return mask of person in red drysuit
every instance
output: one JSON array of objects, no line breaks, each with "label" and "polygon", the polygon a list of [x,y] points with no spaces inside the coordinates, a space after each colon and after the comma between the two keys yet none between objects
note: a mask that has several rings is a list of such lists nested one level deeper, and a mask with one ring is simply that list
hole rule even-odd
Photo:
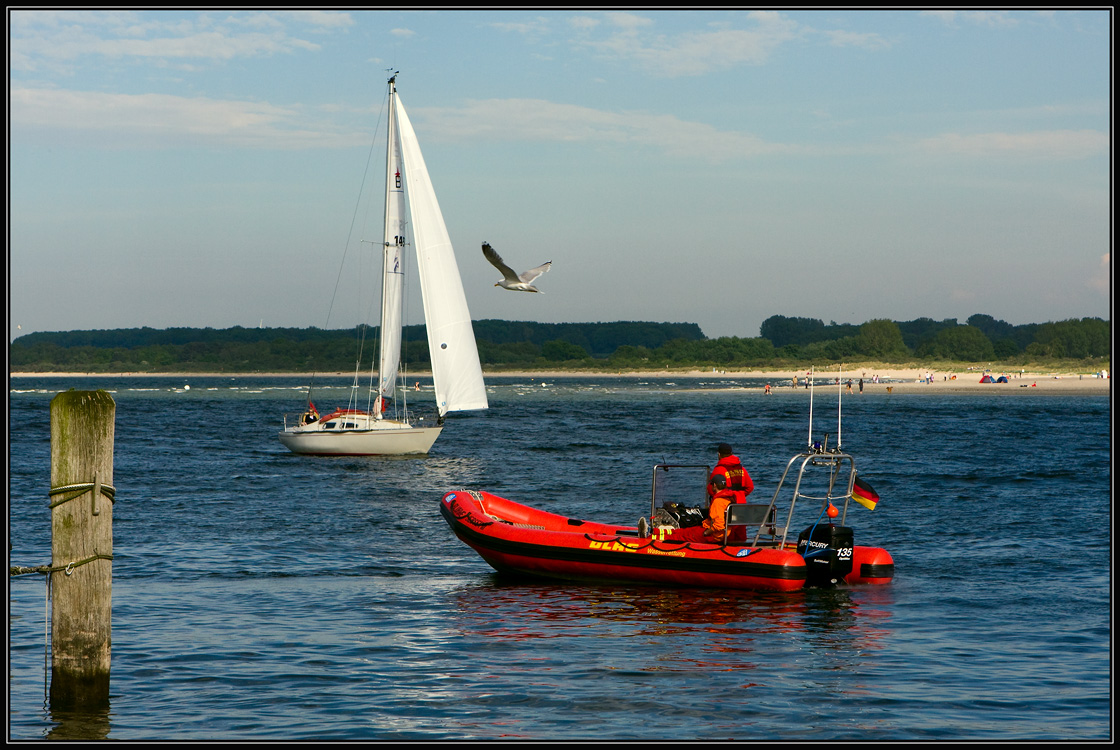
[{"label": "person in red drysuit", "polygon": [[709,476],[708,483],[708,494],[709,500],[715,496],[712,481],[716,475],[722,475],[726,481],[727,488],[735,493],[735,502],[744,503],[747,496],[754,491],[754,482],[739,460],[733,453],[732,447],[726,443],[721,443],[717,448],[719,459]]}]

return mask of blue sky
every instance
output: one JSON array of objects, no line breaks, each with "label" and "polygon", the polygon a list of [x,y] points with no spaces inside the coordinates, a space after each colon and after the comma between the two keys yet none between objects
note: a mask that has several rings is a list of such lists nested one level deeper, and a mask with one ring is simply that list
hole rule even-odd
[{"label": "blue sky", "polygon": [[[362,257],[356,238],[380,238],[380,197],[351,234],[365,165],[380,124],[388,69],[399,70],[398,88],[416,129],[455,248],[473,318],[568,322],[636,320],[698,323],[708,336],[757,336],[761,322],[774,313],[848,323],[988,314],[1015,324],[1110,315],[1111,161],[1111,14],[1105,10],[1044,12],[720,11],[9,11],[9,338],[36,331],[137,327],[348,326],[369,319],[345,286],[331,305],[337,280],[357,278],[342,261]],[[536,296],[496,288],[497,273],[480,255],[487,240],[516,268],[554,261]]]}]

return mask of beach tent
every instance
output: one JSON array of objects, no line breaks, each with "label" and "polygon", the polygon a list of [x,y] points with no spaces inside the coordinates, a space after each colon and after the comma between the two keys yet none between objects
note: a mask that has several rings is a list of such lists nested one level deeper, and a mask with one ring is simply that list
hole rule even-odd
[{"label": "beach tent", "polygon": [[994,382],[990,375],[984,374],[986,375],[983,375],[979,382],[982,383],[990,383]]},{"label": "beach tent", "polygon": [[1008,383],[1009,381],[1007,377],[1005,376],[1001,376],[994,382],[999,383]]}]

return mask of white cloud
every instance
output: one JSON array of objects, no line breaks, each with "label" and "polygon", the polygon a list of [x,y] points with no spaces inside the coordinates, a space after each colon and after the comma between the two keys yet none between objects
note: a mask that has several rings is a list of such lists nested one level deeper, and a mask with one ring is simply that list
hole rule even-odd
[{"label": "white cloud", "polygon": [[599,20],[586,16],[576,16],[568,19],[568,24],[575,29],[584,30],[589,30],[598,26],[600,22]]},{"label": "white cloud", "polygon": [[257,12],[224,14],[219,18],[203,12],[186,18],[170,14],[139,14],[130,12],[40,11],[16,11],[11,14],[10,51],[13,70],[32,71],[83,64],[90,58],[120,60],[217,61],[320,49],[319,45],[289,33],[288,26],[320,33],[325,30],[343,29],[355,23],[349,14],[314,11]]},{"label": "white cloud", "polygon": [[718,162],[796,150],[784,144],[769,143],[748,133],[718,130],[707,124],[682,120],[674,116],[636,112],[611,112],[579,106],[529,99],[505,99],[501,100],[468,101],[464,106],[455,108],[424,108],[413,111],[413,119],[423,122],[424,134],[450,140],[467,139],[514,140],[600,144],[625,144],[653,148],[670,155]]},{"label": "white cloud", "polygon": [[290,18],[294,20],[310,26],[325,29],[337,29],[348,28],[356,24],[350,13],[333,11],[307,10],[299,11],[285,11],[275,12],[278,17]]},{"label": "white cloud", "polygon": [[[290,149],[347,147],[368,142],[368,133],[349,132],[330,121],[296,107],[286,107],[260,102],[151,94],[133,95],[51,89],[17,88],[10,91],[10,124],[14,143],[80,144],[101,148],[173,148],[187,146]],[[676,157],[697,158],[713,163],[801,150],[785,144],[769,143],[749,133],[719,130],[702,122],[688,121],[669,115],[640,112],[614,112],[532,99],[468,100],[462,107],[420,108],[410,112],[428,137],[452,141],[527,141],[631,146],[652,149]]]},{"label": "white cloud", "polygon": [[1110,142],[1108,134],[1097,130],[1059,130],[1021,133],[993,133],[971,134],[948,133],[926,139],[920,144],[923,149],[935,154],[960,155],[975,157],[1006,156],[1069,159],[1084,158],[1109,152]]},{"label": "white cloud", "polygon": [[758,64],[766,61],[777,47],[799,35],[799,25],[776,12],[752,12],[744,15],[753,25],[752,29],[718,28],[711,31],[696,31],[673,35],[650,33],[655,25],[652,20],[635,14],[615,12],[604,15],[612,32],[598,40],[585,37],[576,42],[602,54],[630,61],[653,73],[670,77],[698,75],[714,70],[727,69],[743,63]]},{"label": "white cloud", "polygon": [[256,147],[278,149],[339,147],[367,143],[369,134],[347,134],[318,123],[311,125],[302,110],[255,102],[180,97],[156,94],[134,95],[43,89],[19,88],[10,91],[10,125],[14,143],[44,142],[87,145],[104,148],[168,148],[192,145]]},{"label": "white cloud", "polygon": [[950,26],[957,26],[958,22],[994,28],[1003,28],[1017,26],[1020,22],[1007,11],[969,11],[935,10],[933,11],[922,11],[920,15],[935,18]]},{"label": "white cloud", "polygon": [[[605,24],[587,16],[577,16],[568,21],[583,34],[573,43],[604,55],[628,61],[653,74],[671,77],[693,76],[743,65],[760,65],[766,63],[781,46],[800,39],[823,38],[832,46],[879,50],[890,48],[892,43],[880,34],[869,32],[812,29],[776,11],[754,11],[709,24],[709,30],[659,34],[654,20],[634,13],[604,13]],[[594,37],[591,31],[599,31],[606,34]],[[736,28],[736,21],[744,28]]]},{"label": "white cloud", "polygon": [[653,20],[645,17],[630,13],[620,12],[609,12],[605,14],[608,21],[615,26],[628,30],[633,30],[642,27],[649,27],[654,24]]},{"label": "white cloud", "polygon": [[[261,102],[152,94],[134,95],[23,87],[10,90],[10,127],[14,143],[82,144],[100,148],[170,148],[187,146],[295,149],[348,147],[368,142],[368,133],[350,130],[338,120],[339,112],[328,106],[310,113],[297,106],[282,106]],[[684,120],[674,115],[636,111],[610,111],[537,99],[468,100],[461,106],[416,109],[411,112],[426,137],[450,141],[523,141],[588,144],[592,146],[619,145],[652,149],[665,155],[721,163],[778,154],[795,155],[822,153],[821,148],[788,142],[768,141],[745,131],[720,130],[704,122]],[[917,149],[933,155],[985,158],[1083,159],[1109,153],[1109,134],[1094,130],[970,134],[948,133],[918,141]],[[898,141],[886,146],[834,146],[826,151],[833,156],[858,151],[868,155],[898,151]]]},{"label": "white cloud", "polygon": [[871,50],[879,50],[889,48],[892,44],[877,33],[862,33],[839,30],[822,32],[832,45],[838,47],[854,47]]},{"label": "white cloud", "polygon": [[1087,283],[1087,287],[1107,296],[1111,294],[1111,288],[1112,272],[1111,266],[1110,253],[1106,253],[1101,256],[1099,265],[1095,274]]},{"label": "white cloud", "polygon": [[539,17],[526,21],[506,22],[494,22],[490,24],[490,27],[503,31],[518,33],[524,35],[539,35],[548,31],[549,27],[548,19],[544,17]]}]

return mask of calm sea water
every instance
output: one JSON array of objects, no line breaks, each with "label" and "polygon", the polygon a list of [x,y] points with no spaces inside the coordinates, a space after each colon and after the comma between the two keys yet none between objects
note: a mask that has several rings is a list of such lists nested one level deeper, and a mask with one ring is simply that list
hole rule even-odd
[{"label": "calm sea water", "polygon": [[[855,507],[848,517],[858,542],[888,548],[896,562],[892,585],[813,590],[790,594],[579,585],[504,580],[450,533],[436,509],[445,490],[485,489],[572,516],[633,524],[648,507],[651,466],[656,462],[711,463],[715,443],[732,442],[765,498],[808,435],[808,397],[804,389],[740,390],[757,382],[711,380],[491,379],[489,411],[454,416],[427,458],[308,458],[289,454],[276,439],[282,413],[299,410],[303,384],[280,378],[10,380],[10,563],[29,566],[49,563],[49,401],[59,390],[106,388],[116,400],[112,674],[110,706],[101,713],[54,712],[46,697],[44,576],[13,577],[9,585],[9,739],[104,738],[119,740],[496,740],[751,739],[792,740],[1103,740],[1111,738],[1110,398],[1012,395],[891,395],[875,390],[843,399],[843,444],[882,497],[876,512]],[[836,395],[815,391],[815,433],[835,433]],[[336,404],[342,387],[314,398],[321,409]]]}]

